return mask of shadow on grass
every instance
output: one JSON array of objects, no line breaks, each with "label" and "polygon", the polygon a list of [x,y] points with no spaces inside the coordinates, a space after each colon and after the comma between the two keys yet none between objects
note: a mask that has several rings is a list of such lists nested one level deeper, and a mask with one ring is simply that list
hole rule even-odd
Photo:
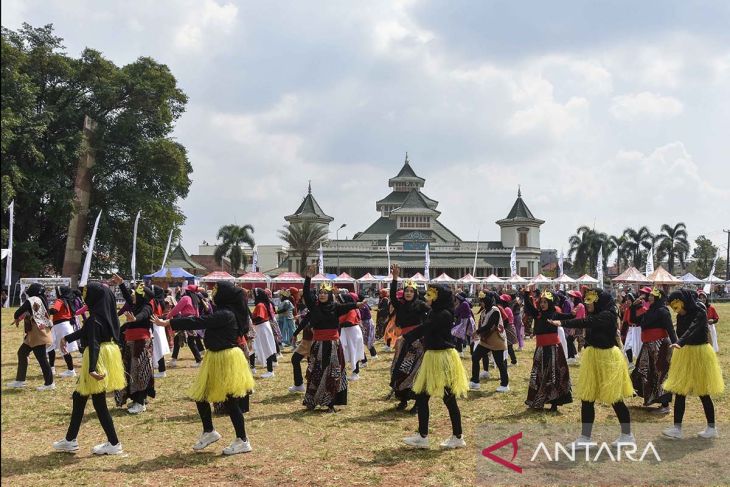
[{"label": "shadow on grass", "polygon": [[355,422],[363,422],[367,423],[374,422],[382,420],[391,419],[401,417],[414,417],[414,415],[409,414],[408,410],[400,411],[395,409],[395,406],[385,409],[373,412],[369,414],[363,415],[358,416],[350,419],[350,421]]},{"label": "shadow on grass", "polygon": [[63,468],[69,465],[75,464],[82,460],[77,455],[53,451],[43,455],[37,455],[21,460],[10,458],[3,458],[2,463],[2,477],[10,477],[20,475],[47,472],[50,470]]},{"label": "shadow on grass", "polygon": [[425,450],[415,449],[404,445],[403,447],[395,447],[375,451],[372,460],[356,459],[352,461],[360,467],[389,466],[397,465],[409,460],[426,460],[433,461],[437,459],[447,452],[446,450]]},{"label": "shadow on grass", "polygon": [[[196,412],[190,412],[190,413],[171,416],[166,416],[165,419],[166,422],[200,422],[200,415]],[[159,421],[159,418],[153,417],[151,422]],[[227,415],[220,414],[220,415],[213,414],[213,417],[218,416],[222,417]]]},{"label": "shadow on grass", "polygon": [[182,451],[160,456],[134,464],[130,464],[122,465],[113,470],[120,473],[129,474],[135,474],[141,472],[154,472],[163,469],[193,468],[199,466],[204,466],[214,462],[222,456],[217,449],[211,449],[211,451],[201,452],[194,452]]},{"label": "shadow on grass", "polygon": [[303,395],[299,394],[288,393],[283,395],[273,396],[268,398],[260,401],[252,401],[253,403],[264,404],[278,404],[294,402],[298,400],[301,402]]}]

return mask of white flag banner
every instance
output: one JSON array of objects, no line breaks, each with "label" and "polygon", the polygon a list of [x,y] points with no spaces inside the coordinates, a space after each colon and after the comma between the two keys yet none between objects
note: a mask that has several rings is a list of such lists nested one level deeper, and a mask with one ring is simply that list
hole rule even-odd
[{"label": "white flag banner", "polygon": [[14,200],[12,200],[8,208],[9,214],[8,226],[9,224],[9,231],[8,236],[9,236],[6,261],[5,287],[7,288],[7,297],[5,302],[3,305],[7,308],[10,304],[10,300],[12,293],[11,285],[12,283],[12,268],[13,246],[13,237],[14,215]]},{"label": "white flag banner", "polygon": [[424,276],[427,281],[430,281],[430,260],[429,245],[427,242],[425,249],[425,261],[424,272]]},{"label": "white flag banner", "polygon": [[324,265],[323,250],[321,242],[319,246],[318,267],[318,273],[324,275]]},{"label": "white flag banner", "polygon": [[564,275],[564,256],[563,249],[561,249],[561,250],[558,263],[559,269],[559,277]]},{"label": "white flag banner", "polygon": [[513,245],[513,248],[510,257],[510,261],[511,277],[513,277],[517,275],[517,264],[516,253],[516,249]]},{"label": "white flag banner", "polygon": [[597,270],[598,288],[603,289],[604,288],[603,275],[603,260],[602,245],[598,254],[596,266]]},{"label": "white flag banner", "polygon": [[257,272],[258,270],[258,252],[257,245],[255,245],[252,252],[252,272]]},{"label": "white flag banner", "polygon": [[168,255],[171,243],[172,236],[173,232],[173,230],[171,230],[169,235],[167,244],[162,263],[160,270],[164,269]]},{"label": "white flag banner", "polygon": [[82,271],[81,277],[79,282],[78,287],[85,287],[87,284],[90,271],[90,267],[96,239],[97,231],[102,211],[100,211],[95,222],[85,260]]},{"label": "white flag banner", "polygon": [[133,230],[133,243],[131,261],[131,277],[132,281],[136,281],[136,245],[138,226],[139,219],[141,214],[141,209],[137,214],[135,220]]},{"label": "white flag banner", "polygon": [[719,253],[718,251],[713,261],[712,267],[710,273],[708,277],[708,281],[704,286],[703,290],[707,295],[708,293],[708,296],[711,291],[711,282],[714,277],[714,276],[716,269],[716,263]]},{"label": "white flag banner", "polygon": [[654,265],[653,246],[650,248],[648,252],[645,270],[645,275],[648,276],[652,273],[654,272]]},{"label": "white flag banner", "polygon": [[389,243],[389,235],[390,234],[386,235],[386,243],[387,263],[387,270],[388,274],[390,272],[391,264],[390,256]]},{"label": "white flag banner", "polygon": [[[480,235],[478,231],[477,241],[474,260],[472,272],[472,276],[476,276],[476,270],[478,255],[479,245],[479,241]],[[469,293],[470,295],[474,295],[474,284],[471,284],[469,289]]]}]

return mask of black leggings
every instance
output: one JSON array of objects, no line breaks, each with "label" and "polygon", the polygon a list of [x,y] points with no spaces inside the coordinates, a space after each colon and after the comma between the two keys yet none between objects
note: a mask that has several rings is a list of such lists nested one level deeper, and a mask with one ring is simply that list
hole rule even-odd
[{"label": "black leggings", "polygon": [[[595,420],[595,402],[583,401],[581,403],[581,409],[582,435],[591,438],[593,424]],[[620,423],[622,434],[631,434],[630,413],[627,407],[623,401],[620,401],[613,404],[612,406]]]},{"label": "black leggings", "polygon": [[[196,362],[201,362],[202,358],[198,347],[196,343],[196,336],[189,336],[185,339],[182,335],[178,334],[175,337],[172,355],[172,359],[177,359],[178,357],[180,348],[182,344],[182,340],[186,340],[187,343],[194,357]],[[197,337],[198,340],[201,337]]]},{"label": "black leggings", "polygon": [[508,344],[508,352],[512,365],[517,364],[517,360],[513,345],[514,344]]},{"label": "black leggings", "polygon": [[[71,354],[64,354],[63,357],[66,364],[68,370],[74,370],[73,358],[72,358]],[[48,359],[50,367],[54,367],[56,355],[55,350],[51,350],[48,354]]]},{"label": "black leggings", "polygon": [[[700,397],[708,426],[715,428],[715,418],[714,403],[709,395],[700,396]],[[681,425],[682,423],[686,405],[686,396],[677,394],[675,397],[674,408],[674,425]]]},{"label": "black leggings", "polygon": [[293,369],[294,379],[294,386],[299,386],[303,385],[303,378],[301,366],[301,362],[305,357],[297,352],[294,352],[292,355],[291,361]]},{"label": "black leggings", "polygon": [[161,372],[166,372],[166,366],[164,357],[162,357],[158,362],[158,371]]},{"label": "black leggings", "polygon": [[[93,406],[97,414],[97,416],[110,444],[115,445],[119,442],[111,416],[106,403],[105,392],[91,395]],[[71,419],[66,436],[66,441],[72,441],[76,439],[81,425],[88,396],[84,396],[77,392],[72,393],[72,412]]]},{"label": "black leggings", "polygon": [[41,368],[44,378],[44,385],[49,385],[53,383],[53,377],[50,364],[48,362],[48,357],[46,351],[46,345],[40,345],[32,348],[24,343],[19,348],[17,353],[18,359],[18,367],[16,377],[16,381],[24,382],[26,380],[28,364],[28,357],[31,352],[34,354]]},{"label": "black leggings", "polygon": [[[447,408],[451,422],[453,435],[457,437],[461,437],[462,433],[461,414],[457,402],[456,396],[452,394],[450,390],[446,388],[443,401]],[[429,402],[430,396],[427,394],[416,394],[416,403],[418,414],[419,432],[422,437],[428,436],[429,412]]]},{"label": "black leggings", "polygon": [[487,358],[490,351],[491,351],[500,374],[500,386],[507,386],[509,382],[507,367],[504,355],[504,351],[497,351],[488,349],[478,344],[472,355],[472,373],[471,382],[475,383],[479,383],[479,378],[482,362],[488,362]]},{"label": "black leggings", "polygon": [[[266,365],[268,373],[273,371],[273,364],[276,360],[276,354],[272,354],[271,356],[267,358]],[[255,366],[256,361],[255,363],[256,356],[254,352],[249,355],[249,359],[250,367],[253,369]]]},{"label": "black leggings", "polygon": [[567,341],[568,358],[575,358],[577,352],[575,344],[576,337],[574,336],[569,335],[566,337]]},{"label": "black leggings", "polygon": [[[241,402],[243,398],[234,397],[229,395],[226,399],[225,404],[235,431],[237,437],[243,440],[247,440],[244,418],[241,408]],[[195,402],[202,422],[204,432],[210,432],[214,430],[211,408],[209,402]]]}]

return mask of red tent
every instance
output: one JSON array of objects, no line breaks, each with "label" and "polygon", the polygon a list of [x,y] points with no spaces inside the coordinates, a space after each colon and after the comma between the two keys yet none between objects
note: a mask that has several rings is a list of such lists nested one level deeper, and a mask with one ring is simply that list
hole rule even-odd
[{"label": "red tent", "polygon": [[241,287],[248,289],[259,288],[265,288],[269,287],[270,278],[262,273],[258,272],[249,272],[236,279],[241,283]]},{"label": "red tent", "polygon": [[276,277],[271,280],[271,287],[272,291],[274,291],[291,287],[302,289],[304,280],[298,273],[294,272],[285,272]]}]

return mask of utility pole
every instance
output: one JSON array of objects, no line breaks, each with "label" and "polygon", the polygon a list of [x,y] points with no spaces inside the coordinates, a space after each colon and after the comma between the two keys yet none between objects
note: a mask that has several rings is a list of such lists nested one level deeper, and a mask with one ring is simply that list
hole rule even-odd
[{"label": "utility pole", "polygon": [[726,249],[726,281],[730,281],[730,230],[727,230],[723,229],[723,233],[724,232],[728,234],[728,243]]}]

